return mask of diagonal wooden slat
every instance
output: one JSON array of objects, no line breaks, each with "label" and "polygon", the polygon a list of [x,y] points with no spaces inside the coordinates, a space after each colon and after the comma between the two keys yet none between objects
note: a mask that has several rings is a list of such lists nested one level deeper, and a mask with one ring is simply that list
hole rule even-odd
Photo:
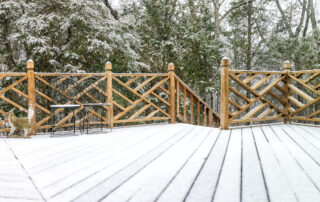
[{"label": "diagonal wooden slat", "polygon": [[285,78],[285,76],[281,76],[283,77],[279,77],[279,78],[275,80],[266,87],[261,91],[259,93],[262,97],[265,93],[270,92],[268,91],[272,88]]},{"label": "diagonal wooden slat", "polygon": [[147,118],[151,118],[159,112],[159,110],[156,110],[152,112],[147,116],[145,117]]},{"label": "diagonal wooden slat", "polygon": [[232,117],[229,119],[231,120],[235,119],[237,117],[251,106],[261,98],[257,97],[256,97],[247,104],[243,106],[242,107],[241,109],[231,114]]},{"label": "diagonal wooden slat", "polygon": [[304,92],[293,85],[291,84],[288,85],[288,86],[292,91],[296,93],[309,102],[312,102],[314,99],[310,96]]},{"label": "diagonal wooden slat", "polygon": [[241,106],[237,103],[231,99],[229,99],[229,102],[237,108],[240,109],[242,109],[242,106]]},{"label": "diagonal wooden slat", "polygon": [[125,96],[115,89],[113,87],[112,91],[113,89],[113,92],[120,96],[120,97],[124,99],[131,104],[133,103],[133,101]]},{"label": "diagonal wooden slat", "polygon": [[316,72],[309,77],[303,81],[303,82],[307,84],[308,83],[312,81],[313,79],[317,78],[318,75],[320,75],[320,72]]},{"label": "diagonal wooden slat", "polygon": [[123,107],[115,101],[113,101],[113,104],[117,107],[121,109],[123,111],[126,109]]},{"label": "diagonal wooden slat", "polygon": [[23,77],[17,81],[10,85],[4,89],[0,91],[0,96],[4,94],[6,92],[22,82],[27,79],[26,75],[25,77]]},{"label": "diagonal wooden slat", "polygon": [[315,111],[315,112],[310,114],[310,115],[307,116],[307,118],[312,118],[317,115],[320,114],[320,110],[319,110]]},{"label": "diagonal wooden slat", "polygon": [[243,99],[247,102],[250,102],[249,98],[248,98],[241,93],[237,90],[231,86],[229,86],[229,89]]},{"label": "diagonal wooden slat", "polygon": [[27,95],[19,90],[13,87],[12,86],[11,90],[15,91],[15,92],[24,97],[28,99],[29,98],[28,95]]},{"label": "diagonal wooden slat", "polygon": [[257,106],[253,109],[249,111],[246,115],[241,118],[243,120],[251,118],[253,116],[258,112],[268,105],[267,103],[263,103]]},{"label": "diagonal wooden slat", "polygon": [[162,86],[159,86],[160,89],[167,94],[169,94],[169,91]]},{"label": "diagonal wooden slat", "polygon": [[281,86],[277,84],[278,85],[275,85],[276,88],[284,94],[286,91],[284,88],[284,87]]},{"label": "diagonal wooden slat", "polygon": [[252,75],[243,80],[243,82],[247,84],[259,75],[260,74],[252,74]]},{"label": "diagonal wooden slat", "polygon": [[273,110],[272,108],[269,108],[267,109],[258,116],[257,118],[263,119],[267,117]]},{"label": "diagonal wooden slat", "polygon": [[89,78],[89,76],[85,76],[83,77],[77,81],[72,85],[68,87],[65,91],[65,93],[67,93],[74,88],[80,84],[80,83],[88,78]]},{"label": "diagonal wooden slat", "polygon": [[288,99],[294,104],[300,108],[304,106],[305,105],[292,96],[289,96]]},{"label": "diagonal wooden slat", "polygon": [[320,102],[320,95],[319,97],[310,102],[306,104],[302,107],[294,111],[291,115],[292,116],[293,116],[305,109],[310,106],[318,102],[319,100]]},{"label": "diagonal wooden slat", "polygon": [[138,91],[150,82],[155,78],[156,78],[156,76],[152,76],[152,77],[146,80],[134,89],[134,91],[138,92],[136,91]]},{"label": "diagonal wooden slat", "polygon": [[142,76],[135,76],[135,77],[131,79],[127,82],[125,84],[126,86],[130,86],[130,84],[131,84],[139,78]]},{"label": "diagonal wooden slat", "polygon": [[128,120],[132,120],[136,118],[148,108],[152,105],[151,104],[147,104],[149,105],[146,105],[140,109],[136,112],[130,117],[129,118]]},{"label": "diagonal wooden slat", "polygon": [[3,96],[0,96],[0,100],[1,99],[16,107],[21,110],[25,112],[28,112],[28,110],[18,104]]},{"label": "diagonal wooden slat", "polygon": [[0,109],[0,114],[4,115],[2,116],[8,116],[6,115],[8,114]]},{"label": "diagonal wooden slat", "polygon": [[[69,78],[67,77],[63,77],[57,81],[57,82],[51,85],[54,87],[56,87],[61,83],[67,79]],[[48,81],[48,83],[49,83],[49,82]]]},{"label": "diagonal wooden slat", "polygon": [[266,76],[254,84],[251,88],[255,90],[258,88],[270,79],[273,75],[266,75]]},{"label": "diagonal wooden slat", "polygon": [[170,103],[169,103],[165,100],[159,96],[159,95],[154,92],[150,93],[157,98],[162,102],[168,106],[170,106]]},{"label": "diagonal wooden slat", "polygon": [[50,114],[50,111],[38,104],[36,104],[36,107],[48,114]]},{"label": "diagonal wooden slat", "polygon": [[43,93],[36,89],[35,88],[36,93],[43,97],[49,101],[53,103],[54,103],[53,99]]},{"label": "diagonal wooden slat", "polygon": [[280,103],[283,105],[285,105],[285,104],[284,100],[280,98],[277,94],[272,91],[268,91],[269,96],[270,95]]},{"label": "diagonal wooden slat", "polygon": [[[318,95],[319,96],[320,96],[320,92],[316,90],[311,86],[303,82],[302,80],[298,79],[297,78],[290,75],[290,78],[294,79],[296,81],[313,92],[314,93]],[[291,86],[293,86],[292,83]]]}]

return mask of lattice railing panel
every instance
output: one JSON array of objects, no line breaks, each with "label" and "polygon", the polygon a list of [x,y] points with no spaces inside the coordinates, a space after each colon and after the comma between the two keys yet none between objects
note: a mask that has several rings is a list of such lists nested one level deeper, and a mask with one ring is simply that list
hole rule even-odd
[{"label": "lattice railing panel", "polygon": [[266,121],[275,120],[283,117],[284,116],[283,112],[285,103],[285,99],[284,92],[278,89],[283,89],[284,84],[283,82],[286,77],[285,74],[278,72],[262,72],[244,71],[230,70],[229,75],[230,80],[229,91],[229,123],[234,124],[248,122]]},{"label": "lattice railing panel", "polygon": [[[50,105],[55,104],[77,104],[81,105],[87,103],[105,103],[107,99],[106,93],[106,76],[103,74],[48,74],[36,73],[35,77],[36,81],[36,91],[37,123],[37,128],[50,128],[51,126]],[[102,118],[104,123],[108,121],[106,113],[107,107],[103,109],[99,108],[90,107],[86,116],[84,114],[84,108],[82,105],[79,110],[64,110],[62,108],[55,110],[55,124],[58,126],[68,126],[74,117],[74,115],[82,117],[81,121],[88,119],[92,121],[90,123],[96,122]]]},{"label": "lattice railing panel", "polygon": [[169,79],[168,74],[113,74],[113,93],[114,115],[114,122],[117,123],[140,122],[166,120],[170,119],[169,110],[170,105],[169,102],[169,96],[168,83]]},{"label": "lattice railing panel", "polygon": [[28,90],[27,85],[28,85],[26,73],[0,73],[0,132],[5,132],[9,131],[8,121],[6,115],[12,109],[17,117],[23,117],[27,115],[28,109]]},{"label": "lattice railing panel", "polygon": [[290,111],[290,119],[294,120],[311,121],[316,121],[316,122],[320,121],[320,70],[315,70],[311,71],[295,71],[290,73],[291,84],[289,84],[289,88],[291,93],[289,97],[290,103],[291,104]]},{"label": "lattice railing panel", "polygon": [[178,77],[176,75],[176,115],[179,120],[184,123],[195,124],[207,126],[219,126],[220,123],[219,116],[196,94]]}]

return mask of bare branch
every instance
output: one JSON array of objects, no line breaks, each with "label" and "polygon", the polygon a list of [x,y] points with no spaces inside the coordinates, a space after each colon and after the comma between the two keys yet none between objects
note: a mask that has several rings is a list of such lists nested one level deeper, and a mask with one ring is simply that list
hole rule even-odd
[{"label": "bare branch", "polygon": [[111,15],[117,20],[119,20],[119,16],[117,11],[112,8],[111,5],[108,0],[104,0],[104,2],[106,6],[110,11]]},{"label": "bare branch", "polygon": [[307,9],[306,4],[307,4],[307,0],[303,0],[303,2],[302,6],[303,6],[302,10],[299,24],[297,28],[296,29],[295,36],[296,38],[299,34],[302,28],[302,27],[304,20],[305,14]]},{"label": "bare branch", "polygon": [[227,11],[226,12],[220,19],[221,22],[225,17],[227,17],[229,13],[238,8],[244,5],[255,1],[256,0],[250,0],[248,1],[247,1],[240,3],[237,5],[232,7]]},{"label": "bare branch", "polygon": [[290,25],[284,12],[280,5],[279,0],[275,0],[277,6],[279,11],[280,11],[281,17],[282,15],[282,20],[283,20],[286,27],[289,33],[290,37],[293,37],[294,35],[292,31],[291,25]]}]

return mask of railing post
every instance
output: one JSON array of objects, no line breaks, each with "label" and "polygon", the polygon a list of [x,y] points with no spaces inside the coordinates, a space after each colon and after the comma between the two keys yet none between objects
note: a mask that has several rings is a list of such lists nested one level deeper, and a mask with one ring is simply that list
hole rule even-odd
[{"label": "railing post", "polygon": [[[37,131],[36,124],[36,105],[35,86],[35,82],[34,67],[34,63],[31,59],[27,61],[27,69],[28,87],[28,113],[32,110],[33,110],[33,116],[31,120],[31,129],[30,134],[32,135],[36,135]],[[28,114],[28,116],[30,115]]]},{"label": "railing post", "polygon": [[113,103],[112,86],[112,66],[111,62],[107,62],[105,65],[107,79],[106,83],[107,99],[107,103],[111,104],[110,105],[110,108],[107,114],[107,120],[109,120],[110,126],[112,129],[114,124],[113,117]]},{"label": "railing post", "polygon": [[224,57],[221,62],[221,104],[220,109],[221,129],[224,130],[228,129],[229,123],[229,109],[228,111],[229,103],[229,64],[230,62],[228,58],[226,57]]},{"label": "railing post", "polygon": [[169,110],[170,118],[170,123],[174,123],[176,122],[175,117],[176,119],[175,108],[175,79],[174,68],[174,64],[172,63],[171,62],[168,66],[169,85],[169,100],[170,106]]},{"label": "railing post", "polygon": [[285,88],[284,97],[284,123],[290,123],[289,114],[289,109],[291,106],[289,99],[289,98],[291,95],[289,87],[290,81],[290,76],[289,76],[291,69],[291,65],[290,61],[285,61],[283,64],[283,70],[285,73],[286,74],[283,82],[284,84],[284,90]]}]

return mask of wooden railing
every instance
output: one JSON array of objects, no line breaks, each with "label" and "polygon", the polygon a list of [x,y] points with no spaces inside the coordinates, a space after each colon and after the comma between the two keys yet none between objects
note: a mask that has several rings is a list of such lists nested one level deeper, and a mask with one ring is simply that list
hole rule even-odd
[{"label": "wooden railing", "polygon": [[221,129],[228,129],[229,125],[236,124],[277,120],[282,120],[286,123],[292,120],[296,120],[316,122],[320,121],[320,90],[320,70],[304,71],[291,71],[291,62],[285,62],[283,66],[283,71],[256,71],[234,70],[229,70],[229,59],[225,58],[222,60],[221,79],[221,107],[220,111],[221,125]]},{"label": "wooden railing", "polygon": [[56,119],[55,126],[67,127],[72,125],[71,120],[78,113],[83,113],[85,103],[110,103],[111,107],[95,108],[88,108],[89,112],[81,116],[80,123],[89,120],[90,125],[99,124],[101,118],[103,123],[109,123],[109,116],[113,127],[114,124],[145,123],[151,121],[168,121],[172,123],[179,122],[214,127],[220,127],[227,130],[230,125],[258,122],[283,121],[287,123],[291,121],[320,122],[320,70],[291,71],[291,62],[284,62],[283,71],[257,71],[229,70],[229,59],[223,58],[221,65],[221,93],[220,116],[174,73],[174,64],[169,64],[167,73],[140,74],[124,73],[112,73],[112,66],[110,62],[105,65],[106,73],[52,73],[34,72],[34,64],[32,60],[27,62],[27,73],[0,73],[0,115],[0,132],[9,132],[5,116],[10,109],[19,109],[14,112],[19,116],[26,116],[30,105],[36,112],[32,120],[32,133],[35,134],[39,129],[51,129],[51,123],[50,104],[79,104],[80,108],[75,111],[68,111],[60,108],[54,111]]},{"label": "wooden railing", "polygon": [[[32,106],[36,112],[32,122],[32,133],[36,134],[37,130],[50,129],[52,119],[50,111],[50,105],[55,104],[79,104],[80,108],[74,111],[67,111],[62,108],[54,110],[55,118],[55,125],[61,127],[67,127],[72,125],[71,120],[76,115],[83,112],[85,103],[111,103],[110,108],[106,107],[100,108],[88,108],[89,112],[84,114],[80,120],[81,123],[89,119],[89,124],[100,124],[100,118],[103,123],[109,123],[109,117],[112,117],[111,121],[112,125],[154,121],[162,121],[166,120],[175,123],[176,119],[181,122],[208,126],[219,126],[219,116],[194,92],[179,78],[174,73],[174,65],[170,64],[168,68],[168,73],[148,74],[116,73],[112,73],[112,66],[110,62],[105,65],[106,73],[52,73],[34,72],[34,63],[30,59],[27,64],[27,73],[0,73],[0,80],[2,81],[0,87],[0,113],[3,117],[0,121],[0,132],[8,132],[10,128],[2,126],[8,121],[4,118],[9,110],[14,109],[19,109],[14,112],[20,116],[26,116],[28,111],[28,106]],[[182,116],[180,112],[181,108],[184,111]]]}]

